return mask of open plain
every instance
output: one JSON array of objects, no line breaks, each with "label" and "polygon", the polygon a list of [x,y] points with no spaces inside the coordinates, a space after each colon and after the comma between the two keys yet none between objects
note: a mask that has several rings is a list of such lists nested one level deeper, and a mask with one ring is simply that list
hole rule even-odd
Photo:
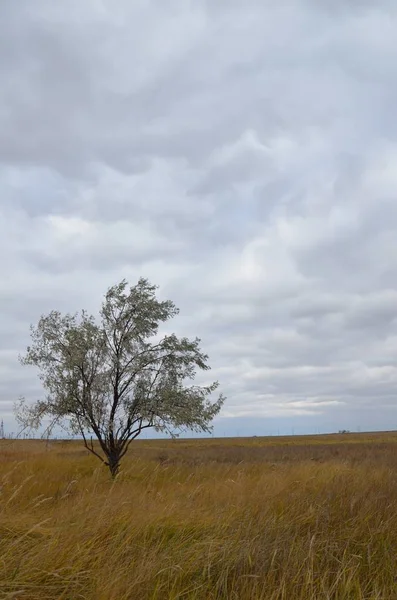
[{"label": "open plain", "polygon": [[330,599],[391,600],[397,597],[397,432],[383,433],[285,437],[185,440],[140,440],[132,444],[118,479],[111,481],[107,470],[76,441],[0,440],[0,598],[24,599],[155,600],[176,599],[307,600]]}]

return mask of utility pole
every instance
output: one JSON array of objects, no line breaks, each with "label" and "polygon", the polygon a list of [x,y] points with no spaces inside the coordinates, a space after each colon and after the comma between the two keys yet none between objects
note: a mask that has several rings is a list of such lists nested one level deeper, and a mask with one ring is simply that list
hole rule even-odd
[{"label": "utility pole", "polygon": [[4,439],[5,436],[4,431],[4,424],[3,420],[1,420],[0,427],[0,439]]}]

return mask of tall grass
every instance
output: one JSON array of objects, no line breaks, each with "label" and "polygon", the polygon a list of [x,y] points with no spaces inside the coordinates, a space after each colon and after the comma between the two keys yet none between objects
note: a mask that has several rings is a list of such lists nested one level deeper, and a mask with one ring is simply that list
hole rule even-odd
[{"label": "tall grass", "polygon": [[397,597],[397,436],[393,434],[360,435],[305,438],[137,442],[118,479],[113,483],[104,469],[76,443],[0,442],[0,598],[39,599],[146,600],[182,599],[303,600],[332,599],[391,600]]}]

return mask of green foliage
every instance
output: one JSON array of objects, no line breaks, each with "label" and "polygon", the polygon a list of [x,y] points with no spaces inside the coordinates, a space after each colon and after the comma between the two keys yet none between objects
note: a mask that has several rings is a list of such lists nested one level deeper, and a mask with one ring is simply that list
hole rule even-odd
[{"label": "green foliage", "polygon": [[[127,451],[129,445],[146,427],[175,434],[175,430],[189,429],[198,432],[210,432],[212,420],[220,410],[224,400],[221,394],[216,401],[211,401],[210,396],[218,388],[218,381],[207,386],[187,385],[195,376],[197,369],[208,371],[208,356],[201,351],[199,339],[179,338],[174,334],[158,339],[159,325],[179,314],[172,301],[159,301],[156,297],[156,286],[141,278],[136,286],[129,288],[125,280],[107,290],[100,314],[99,323],[84,311],[79,314],[62,316],[57,310],[41,317],[37,326],[31,328],[32,343],[21,360],[22,364],[37,366],[47,397],[29,406],[22,399],[17,407],[17,418],[24,427],[40,427],[43,419],[50,417],[50,429],[59,423],[75,434],[81,434],[88,449],[109,466],[113,476],[118,472],[120,461]],[[93,435],[98,439],[104,458],[94,447],[88,438]]]}]

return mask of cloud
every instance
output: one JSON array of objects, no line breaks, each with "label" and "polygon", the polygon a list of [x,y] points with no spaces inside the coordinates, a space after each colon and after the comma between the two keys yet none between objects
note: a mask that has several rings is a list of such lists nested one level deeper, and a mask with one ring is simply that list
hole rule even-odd
[{"label": "cloud", "polygon": [[182,311],[172,325],[178,333],[200,337],[227,398],[223,419],[245,420],[244,430],[255,432],[255,419],[315,419],[316,429],[327,429],[330,423],[372,423],[369,414],[376,416],[377,427],[390,427],[396,384],[397,217],[396,188],[397,127],[394,122],[397,87],[395,71],[397,8],[392,0],[343,2],[296,0],[274,3],[252,0],[241,2],[150,2],[69,1],[67,7],[47,0],[11,2],[3,2],[0,26],[0,66],[2,89],[0,100],[0,264],[2,283],[0,294],[0,400],[6,420],[11,428],[10,405],[21,393],[33,399],[42,391],[33,371],[21,368],[16,358],[29,341],[29,324],[54,307],[63,311],[96,310],[107,287],[126,276],[133,284],[142,274],[160,285],[161,296],[172,298]]}]

